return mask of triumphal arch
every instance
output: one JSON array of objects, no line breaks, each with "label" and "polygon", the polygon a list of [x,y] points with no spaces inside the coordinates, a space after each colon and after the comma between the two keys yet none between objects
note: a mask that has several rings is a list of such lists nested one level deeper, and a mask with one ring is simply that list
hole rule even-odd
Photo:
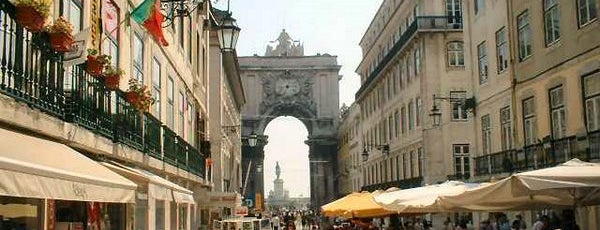
[{"label": "triumphal arch", "polygon": [[[277,39],[267,46],[264,56],[239,57],[240,73],[247,101],[242,113],[242,136],[244,145],[242,149],[242,174],[244,183],[243,187],[244,197],[253,201],[254,208],[264,210],[264,181],[263,171],[264,147],[268,140],[264,133],[267,123],[280,116],[292,116],[300,120],[307,128],[309,135],[306,143],[309,147],[309,156],[311,199],[311,208],[318,209],[321,205],[334,199],[336,188],[336,173],[337,129],[339,121],[339,71],[341,67],[337,62],[337,57],[327,54],[304,55],[303,45],[298,41],[293,40],[284,29]],[[259,139],[258,144],[253,147],[248,146],[247,138],[252,134],[256,134]]]}]

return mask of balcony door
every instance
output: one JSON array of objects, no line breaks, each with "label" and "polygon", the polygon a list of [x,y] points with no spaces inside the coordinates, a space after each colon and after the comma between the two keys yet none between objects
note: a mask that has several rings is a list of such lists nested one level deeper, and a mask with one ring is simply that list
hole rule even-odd
[{"label": "balcony door", "polygon": [[454,144],[453,147],[454,169],[455,169],[454,173],[458,180],[459,179],[468,179],[470,176],[470,152],[469,145],[467,144]]},{"label": "balcony door", "polygon": [[448,20],[448,24],[457,24],[457,25],[462,23],[462,11],[461,0],[446,0],[446,15]]}]

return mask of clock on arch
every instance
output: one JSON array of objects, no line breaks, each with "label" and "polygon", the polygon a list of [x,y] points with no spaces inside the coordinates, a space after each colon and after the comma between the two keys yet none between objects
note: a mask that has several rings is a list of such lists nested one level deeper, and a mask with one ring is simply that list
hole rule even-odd
[{"label": "clock on arch", "polygon": [[294,79],[278,79],[276,83],[276,92],[278,95],[287,96],[292,96],[298,94],[300,91],[300,86],[298,81]]}]

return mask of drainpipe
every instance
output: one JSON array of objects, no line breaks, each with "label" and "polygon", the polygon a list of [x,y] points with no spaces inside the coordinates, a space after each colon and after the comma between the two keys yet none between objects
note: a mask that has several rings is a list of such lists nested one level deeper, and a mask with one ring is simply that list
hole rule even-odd
[{"label": "drainpipe", "polygon": [[[512,142],[513,142],[511,147],[515,148],[517,137],[516,125],[517,119],[516,107],[517,105],[516,91],[516,87],[518,83],[516,77],[516,61],[518,57],[518,50],[514,50],[515,42],[510,42],[511,41],[518,41],[518,37],[517,39],[509,39],[509,50],[511,63],[510,69],[511,79],[511,103],[512,125],[511,123],[512,129]],[[514,38],[514,34],[510,33],[514,31],[514,27],[512,11],[512,0],[507,1],[506,13],[508,25],[509,36]]]}]

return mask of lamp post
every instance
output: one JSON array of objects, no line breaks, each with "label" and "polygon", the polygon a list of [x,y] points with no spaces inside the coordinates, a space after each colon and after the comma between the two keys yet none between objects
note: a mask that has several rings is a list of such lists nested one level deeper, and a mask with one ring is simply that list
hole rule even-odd
[{"label": "lamp post", "polygon": [[222,52],[231,52],[235,50],[237,42],[241,29],[237,25],[236,20],[231,17],[231,13],[228,12],[226,16],[224,17],[222,22],[217,31],[218,38],[220,47]]},{"label": "lamp post", "polygon": [[255,147],[257,143],[258,139],[258,138],[255,132],[253,131],[252,131],[248,138],[248,145],[251,147]]},{"label": "lamp post", "polygon": [[433,121],[433,127],[434,125],[436,127],[440,125],[441,115],[442,115],[439,108],[437,106],[434,101],[434,103],[433,108],[431,110],[429,116],[431,116]]}]

